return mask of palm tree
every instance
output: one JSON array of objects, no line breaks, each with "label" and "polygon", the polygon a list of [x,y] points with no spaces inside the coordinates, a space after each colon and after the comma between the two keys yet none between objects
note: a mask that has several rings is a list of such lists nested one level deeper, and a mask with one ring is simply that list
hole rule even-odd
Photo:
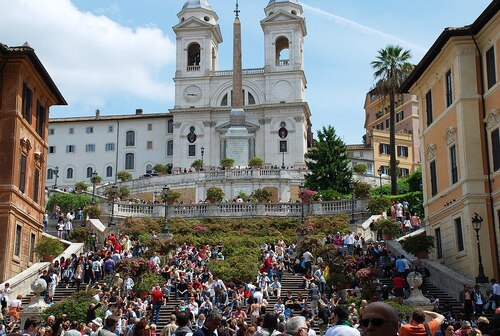
[{"label": "palm tree", "polygon": [[407,61],[412,57],[410,50],[405,50],[400,46],[388,45],[383,49],[379,50],[375,61],[371,62],[372,68],[375,70],[374,75],[375,79],[378,79],[377,86],[378,93],[382,95],[382,100],[389,95],[390,105],[390,161],[391,183],[391,194],[397,195],[397,181],[395,133],[395,95],[400,85],[413,69],[413,65]]}]

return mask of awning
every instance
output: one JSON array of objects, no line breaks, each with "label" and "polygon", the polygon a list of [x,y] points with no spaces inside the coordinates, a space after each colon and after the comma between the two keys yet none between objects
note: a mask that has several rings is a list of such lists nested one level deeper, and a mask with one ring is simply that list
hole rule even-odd
[{"label": "awning", "polygon": [[101,233],[105,231],[106,228],[99,219],[89,219],[90,222],[92,227],[96,229],[101,232]]}]

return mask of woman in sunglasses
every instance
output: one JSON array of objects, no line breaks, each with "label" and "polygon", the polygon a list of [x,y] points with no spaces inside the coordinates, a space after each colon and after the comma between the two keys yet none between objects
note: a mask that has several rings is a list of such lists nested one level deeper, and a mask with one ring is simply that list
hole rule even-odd
[{"label": "woman in sunglasses", "polygon": [[389,305],[383,302],[375,302],[366,306],[362,314],[360,324],[363,332],[363,336],[398,336],[399,318],[397,311]]}]

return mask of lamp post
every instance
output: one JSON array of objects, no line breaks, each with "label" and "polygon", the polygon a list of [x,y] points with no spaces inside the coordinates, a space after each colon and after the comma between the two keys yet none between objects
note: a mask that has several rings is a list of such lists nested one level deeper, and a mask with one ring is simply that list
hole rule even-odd
[{"label": "lamp post", "polygon": [[351,191],[352,195],[351,200],[351,217],[350,224],[355,224],[356,222],[354,214],[354,201],[355,203],[354,194],[354,190],[355,184],[353,180],[352,179],[349,183],[349,184]]},{"label": "lamp post", "polygon": [[112,198],[112,202],[111,215],[108,225],[108,227],[110,227],[117,224],[114,221],[114,208],[116,195],[118,194],[118,186],[114,184],[113,184],[110,189],[110,194]]},{"label": "lamp post", "polygon": [[482,263],[482,259],[480,247],[479,232],[480,231],[483,220],[481,216],[480,216],[476,213],[474,213],[474,215],[471,219],[473,228],[476,232],[477,245],[478,253],[479,269],[479,273],[477,277],[476,278],[476,283],[488,283],[488,277],[486,277],[484,273],[484,269]]},{"label": "lamp post", "polygon": [[285,153],[286,152],[282,151],[282,162],[281,169],[285,169]]},{"label": "lamp post", "polygon": [[168,213],[168,204],[167,199],[169,191],[169,188],[165,186],[164,188],[163,186],[163,194],[162,194],[164,201],[165,204],[164,207],[165,214],[164,221],[163,233],[167,234],[169,233],[168,224],[168,217],[167,219]]},{"label": "lamp post", "polygon": [[303,225],[305,221],[304,215],[305,217],[304,210],[304,188],[305,186],[303,182],[300,184],[301,200],[301,224]]},{"label": "lamp post", "polygon": [[204,150],[205,150],[203,146],[201,148],[201,169],[199,170],[203,171],[204,163]]},{"label": "lamp post", "polygon": [[95,178],[97,177],[98,173],[94,170],[92,173],[92,186],[93,184],[92,197],[91,204],[94,205],[95,203],[95,185],[96,183]]},{"label": "lamp post", "polygon": [[55,176],[55,180],[54,189],[57,189],[57,181],[59,176],[58,175],[59,171],[59,167],[57,166],[56,166],[53,171],[53,173]]},{"label": "lamp post", "polygon": [[377,170],[379,176],[380,186],[380,194],[383,195],[382,184],[382,176],[383,172],[382,167],[378,167],[380,168]]}]

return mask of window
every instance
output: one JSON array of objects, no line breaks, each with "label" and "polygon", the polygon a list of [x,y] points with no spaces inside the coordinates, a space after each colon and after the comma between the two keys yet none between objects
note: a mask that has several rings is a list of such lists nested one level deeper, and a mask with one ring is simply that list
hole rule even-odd
[{"label": "window", "polygon": [[25,192],[26,182],[26,176],[27,156],[23,154],[21,157],[20,168],[20,173],[19,190],[23,193]]},{"label": "window", "polygon": [[401,157],[408,157],[408,147],[404,146],[397,146],[397,155]]},{"label": "window", "polygon": [[48,153],[51,154],[55,154],[56,152],[56,147],[54,146],[49,146],[49,148]]},{"label": "window", "polygon": [[22,110],[22,114],[24,119],[28,121],[29,124],[33,123],[32,122],[32,115],[33,99],[33,95],[32,90],[28,87],[26,82],[24,83],[23,84],[23,91]]},{"label": "window", "polygon": [[125,169],[129,170],[133,170],[134,168],[135,162],[135,158],[133,153],[127,153],[125,156]]},{"label": "window", "polygon": [[86,170],[86,177],[88,178],[92,178],[93,174],[92,176],[93,172],[93,168],[92,167],[88,167]]},{"label": "window", "polygon": [[429,166],[430,172],[431,191],[431,195],[434,196],[437,194],[437,179],[436,164],[434,160],[432,161],[431,161]]},{"label": "window", "polygon": [[487,88],[490,89],[496,82],[496,76],[495,53],[493,45],[491,48],[487,50],[486,55],[486,61],[487,83]]},{"label": "window", "polygon": [[146,167],[146,173],[150,174],[151,172],[152,174],[153,169],[151,164],[148,164]]},{"label": "window", "polygon": [[69,134],[74,134],[74,128],[69,128]]},{"label": "window", "polygon": [[19,257],[20,255],[21,247],[21,243],[22,227],[19,225],[17,225],[16,228],[15,236],[14,255]]},{"label": "window", "polygon": [[92,134],[94,130],[95,129],[91,126],[87,127],[86,128],[86,133],[88,134]]},{"label": "window", "polygon": [[189,145],[188,148],[188,156],[196,156],[196,145]]},{"label": "window", "polygon": [[32,262],[34,261],[34,256],[36,241],[36,235],[33,233],[31,233],[30,238],[29,255],[29,262],[33,263]]},{"label": "window", "polygon": [[381,143],[379,145],[379,154],[385,154],[389,155],[390,153],[390,149],[389,144]]},{"label": "window", "polygon": [[95,144],[86,144],[86,152],[95,152]]},{"label": "window", "polygon": [[73,179],[73,168],[69,168],[67,169],[66,178],[69,179]]},{"label": "window", "polygon": [[369,174],[373,174],[373,164],[371,163],[367,163],[367,173]]},{"label": "window", "polygon": [[126,134],[126,146],[135,146],[135,132],[133,131],[127,131]]},{"label": "window", "polygon": [[75,151],[75,145],[67,145],[66,148],[66,153],[74,153]]},{"label": "window", "polygon": [[248,95],[248,105],[255,105],[256,103],[254,96],[249,92]]},{"label": "window", "polygon": [[450,69],[446,74],[445,76],[446,78],[446,107],[449,107],[452,103],[453,102],[452,99],[452,74]]},{"label": "window", "polygon": [[426,110],[427,126],[431,124],[433,121],[433,112],[432,97],[432,93],[430,89],[426,94],[425,98]]},{"label": "window", "polygon": [[404,111],[400,111],[402,112],[398,112],[396,115],[396,122],[399,122],[403,120],[404,118]]},{"label": "window", "polygon": [[49,128],[48,130],[48,134],[50,135],[54,135],[55,134],[55,130],[53,128]]},{"label": "window", "polygon": [[400,168],[400,177],[404,177],[409,176],[409,169],[405,168]]},{"label": "window", "polygon": [[439,259],[443,258],[442,241],[441,232],[440,228],[436,228],[438,229],[435,229],[436,250],[437,254],[437,258]]},{"label": "window", "polygon": [[[390,128],[390,119],[386,119],[385,122],[385,128],[388,129]],[[380,129],[384,129],[383,127]],[[383,123],[382,124],[383,126]]]},{"label": "window", "polygon": [[36,127],[36,131],[43,139],[45,135],[46,114],[46,110],[44,106],[38,101],[37,102],[37,108],[36,112],[37,114]]},{"label": "window", "polygon": [[389,175],[389,166],[385,166],[384,165],[380,166],[380,167],[382,174],[387,175]]},{"label": "window", "polygon": [[282,153],[286,153],[287,151],[287,141],[285,140],[283,140],[279,142],[279,152]]},{"label": "window", "polygon": [[173,134],[173,119],[169,119],[167,123],[167,133],[171,134],[172,132]]},{"label": "window", "polygon": [[52,180],[54,177],[54,172],[52,168],[49,168],[47,171],[47,178],[48,180]]},{"label": "window", "polygon": [[275,44],[276,48],[276,66],[284,66],[289,65],[290,54],[289,49],[289,40],[285,37],[280,37],[276,40]]},{"label": "window", "polygon": [[114,151],[115,149],[115,144],[113,143],[108,143],[106,144],[105,145],[105,151]]},{"label": "window", "polygon": [[146,149],[150,150],[153,149],[153,141],[147,141],[147,144]]},{"label": "window", "polygon": [[167,143],[167,156],[173,156],[173,140],[169,140]]},{"label": "window", "polygon": [[464,249],[464,242],[462,229],[461,218],[459,217],[454,219],[455,228],[456,238],[457,247],[457,251],[463,251]]},{"label": "window", "polygon": [[491,132],[492,154],[493,152],[493,167],[494,171],[496,171],[500,169],[500,135],[499,128],[497,128]]},{"label": "window", "polygon": [[114,129],[115,128],[111,125],[109,125],[108,128],[108,133],[113,133]]},{"label": "window", "polygon": [[39,194],[40,176],[40,171],[37,167],[37,169],[35,169],[34,177],[33,194],[33,201],[36,203],[40,202],[39,201]]},{"label": "window", "polygon": [[152,131],[153,127],[153,124],[148,124],[147,126],[147,130],[150,131]]},{"label": "window", "polygon": [[[188,67],[192,67],[201,65],[200,64],[201,58],[200,45],[196,43],[192,43],[188,48]],[[200,70],[198,66],[196,70]],[[195,69],[190,69],[193,70]]]},{"label": "window", "polygon": [[458,181],[458,169],[457,164],[456,147],[457,146],[453,145],[449,148],[450,158],[451,180],[451,183],[454,184]]},{"label": "window", "polygon": [[106,177],[112,177],[113,175],[113,170],[112,166],[107,166],[106,169]]}]

